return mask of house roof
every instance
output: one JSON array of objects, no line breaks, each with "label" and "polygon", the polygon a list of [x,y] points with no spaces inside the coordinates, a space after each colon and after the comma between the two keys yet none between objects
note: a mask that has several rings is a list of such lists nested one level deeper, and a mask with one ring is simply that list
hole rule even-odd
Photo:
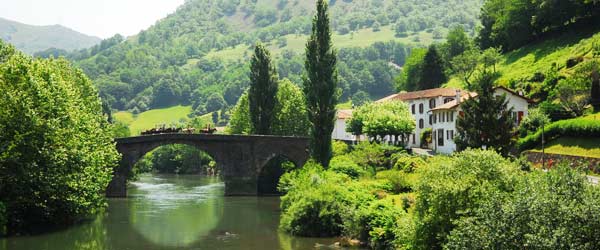
[{"label": "house roof", "polygon": [[393,100],[397,100],[404,101],[417,99],[437,97],[440,96],[448,97],[452,97],[456,96],[456,89],[452,88],[437,88],[433,89],[409,92],[404,92],[388,96],[375,102],[383,102]]},{"label": "house roof", "polygon": [[[458,106],[459,104],[460,103],[456,100],[452,100],[454,101],[451,101],[431,109],[432,111],[441,110],[449,110],[454,108]],[[477,93],[466,93],[461,96],[461,101],[459,102],[463,102],[468,99],[477,96]]]},{"label": "house roof", "polygon": [[[457,100],[454,100],[449,102],[442,105],[436,107],[432,109],[432,111],[441,110],[448,110],[453,109],[459,105],[459,101],[458,103]],[[533,103],[534,102],[530,99],[525,97],[515,92],[514,91],[502,86],[500,86],[494,88],[494,92],[496,89],[502,89],[516,96],[525,100],[529,103]],[[461,102],[473,97],[477,97],[477,93],[470,93],[470,95],[464,94],[461,98]]]},{"label": "house roof", "polygon": [[341,109],[343,110],[338,110],[337,114],[337,118],[340,119],[348,119],[352,117],[352,112],[354,111],[350,109]]}]

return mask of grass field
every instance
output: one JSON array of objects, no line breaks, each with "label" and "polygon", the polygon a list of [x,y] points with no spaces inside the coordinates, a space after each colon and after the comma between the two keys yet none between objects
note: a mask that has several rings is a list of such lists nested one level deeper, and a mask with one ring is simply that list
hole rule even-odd
[{"label": "grass field", "polygon": [[[555,140],[550,141],[546,147],[545,150],[546,153],[558,154],[580,156],[587,157],[600,158],[600,138],[588,138],[566,137],[562,137]],[[537,152],[541,152],[541,146],[531,151]]]},{"label": "grass field", "polygon": [[187,123],[190,119],[186,116],[192,112],[191,106],[176,106],[162,109],[155,109],[144,112],[134,116],[132,113],[124,111],[117,112],[113,114],[114,120],[127,124],[129,127],[132,135],[138,135],[141,131],[149,129],[161,124],[170,125],[178,125],[182,123]]},{"label": "grass field", "polygon": [[[575,57],[581,57],[587,59],[592,58],[592,47],[594,43],[600,42],[600,34],[598,28],[591,30],[573,31],[539,42],[528,45],[504,55],[502,60],[497,66],[497,70],[501,75],[497,83],[507,86],[511,81],[525,81],[531,78],[537,72],[545,74],[554,65],[561,69],[561,74],[568,75],[574,69],[566,69],[565,65],[568,59]],[[461,79],[453,78],[445,85],[449,87],[462,87]]]},{"label": "grass field", "polygon": [[[433,35],[424,31],[404,38],[395,37],[395,33],[390,26],[382,26],[380,31],[374,32],[371,28],[367,29],[362,29],[345,35],[335,34],[332,37],[335,48],[364,47],[369,46],[376,42],[396,41],[408,44],[418,44],[421,46],[426,46],[434,42],[442,41],[433,39]],[[242,44],[216,51],[212,51],[204,57],[208,59],[221,59],[227,61],[232,61],[241,60],[250,55],[250,46]],[[277,46],[274,40],[267,43],[268,48],[274,56],[278,56],[283,50],[291,50],[298,53],[303,53],[308,36],[302,35],[291,34],[283,37],[287,40],[287,45],[283,47]],[[414,40],[418,37],[417,41]]]}]

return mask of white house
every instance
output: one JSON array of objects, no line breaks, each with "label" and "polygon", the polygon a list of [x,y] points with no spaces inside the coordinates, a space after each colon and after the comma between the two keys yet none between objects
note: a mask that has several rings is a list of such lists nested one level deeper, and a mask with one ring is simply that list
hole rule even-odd
[{"label": "white house", "polygon": [[337,115],[337,117],[334,125],[334,129],[332,135],[332,139],[337,140],[349,141],[353,141],[356,140],[356,137],[350,133],[346,132],[346,121],[350,119],[352,116],[352,110],[347,109],[345,110],[338,110]]},{"label": "white house", "polygon": [[409,136],[407,144],[408,147],[419,147],[423,146],[420,139],[422,132],[428,128],[432,128],[433,123],[433,119],[431,110],[438,106],[455,100],[459,90],[451,88],[436,88],[426,90],[410,92],[404,92],[392,95],[376,101],[376,102],[397,101],[402,101],[407,103],[412,114],[415,120],[416,127],[414,132]]},{"label": "white house", "polygon": [[[461,97],[432,109],[432,144],[433,148],[437,153],[450,154],[456,151],[456,145],[454,142],[454,138],[456,135],[456,120],[463,112],[460,107],[461,102],[469,98],[477,98],[477,94],[475,93],[460,94],[460,92],[456,94]],[[513,109],[513,116],[515,120],[516,127],[520,124],[524,117],[528,115],[528,105],[532,101],[504,87],[496,87],[494,90],[494,95],[506,95],[508,103],[508,107]]]}]

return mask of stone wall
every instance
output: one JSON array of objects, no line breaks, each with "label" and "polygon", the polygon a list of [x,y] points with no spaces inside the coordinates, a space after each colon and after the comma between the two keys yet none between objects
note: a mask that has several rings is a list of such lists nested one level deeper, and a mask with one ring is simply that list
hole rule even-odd
[{"label": "stone wall", "polygon": [[527,151],[523,153],[526,157],[528,161],[537,164],[542,164],[542,160],[545,159],[546,166],[551,166],[556,164],[560,162],[566,161],[572,163],[584,164],[588,169],[596,173],[600,173],[600,158],[596,158],[575,156],[568,155],[554,154],[545,153],[543,156],[541,152],[535,152]]}]

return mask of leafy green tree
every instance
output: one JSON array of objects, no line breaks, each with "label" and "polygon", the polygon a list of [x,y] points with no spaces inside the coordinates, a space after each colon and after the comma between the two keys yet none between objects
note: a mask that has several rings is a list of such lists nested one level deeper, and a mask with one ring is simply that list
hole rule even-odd
[{"label": "leafy green tree", "polygon": [[108,122],[102,112],[101,102],[96,91],[91,82],[82,72],[63,59],[55,60],[32,59],[17,52],[10,46],[0,42],[0,139],[2,146],[0,157],[0,202],[6,206],[7,229],[9,234],[26,231],[33,225],[63,225],[81,220],[99,211],[106,205],[104,195],[118,157],[113,141]]},{"label": "leafy green tree", "polygon": [[[307,117],[304,97],[301,89],[290,81],[286,79],[279,82],[279,89],[277,93],[277,105],[274,110],[275,114],[271,126],[272,130],[272,134],[278,135],[297,136],[306,136],[309,134],[310,124]],[[249,111],[248,94],[244,93],[240,98],[237,105],[233,108],[231,118],[228,127],[228,132],[232,134],[249,134],[251,130],[251,125]]]},{"label": "leafy green tree", "polygon": [[371,102],[371,100],[369,94],[363,91],[357,91],[352,97],[352,105],[356,107],[358,107],[370,102]]},{"label": "leafy green tree", "polygon": [[531,133],[537,132],[543,125],[548,126],[551,121],[549,115],[545,114],[543,110],[539,108],[535,108],[533,109],[529,109],[528,115],[525,117],[519,127],[519,132],[521,137],[524,137]]},{"label": "leafy green tree", "polygon": [[472,90],[473,88],[471,81],[472,76],[474,75],[477,69],[480,59],[480,51],[473,49],[466,51],[460,55],[456,56],[451,60],[450,65],[452,72],[459,77],[463,81],[467,88],[467,89]]},{"label": "leafy green tree", "polygon": [[217,93],[212,93],[214,94],[210,95],[206,103],[206,112],[212,112],[217,111],[221,109],[226,106],[226,103],[224,99],[221,95]]},{"label": "leafy green tree", "polygon": [[447,62],[451,61],[455,57],[464,53],[469,50],[473,47],[471,40],[466,33],[463,26],[458,25],[451,29],[447,35],[446,42],[443,46],[445,53],[445,57]]},{"label": "leafy green tree", "polygon": [[260,42],[255,48],[255,52],[251,60],[250,69],[250,74],[251,84],[248,92],[249,108],[252,124],[252,131],[256,134],[272,134],[271,126],[274,115],[274,109],[277,104],[278,78],[275,68],[271,61],[270,53],[268,51]]},{"label": "leafy green tree", "polygon": [[428,50],[423,60],[423,64],[420,75],[417,88],[420,90],[428,89],[437,88],[447,81],[447,78],[445,74],[444,63],[435,45],[431,45]]},{"label": "leafy green tree", "polygon": [[489,73],[483,73],[477,80],[477,97],[470,98],[461,103],[460,108],[463,110],[457,120],[457,128],[458,136],[455,141],[459,150],[463,150],[469,148],[480,148],[484,146],[491,148],[504,155],[507,155],[513,144],[512,137],[514,129],[514,125],[512,113],[512,108],[508,108],[508,102],[505,95],[495,97],[493,83],[494,79],[493,75]]},{"label": "leafy green tree", "polygon": [[412,49],[408,58],[403,68],[402,72],[396,79],[396,87],[398,91],[413,91],[418,90],[418,83],[422,80],[420,79],[422,71],[424,58],[427,53],[427,50],[419,48]]},{"label": "leafy green tree", "polygon": [[311,157],[327,168],[332,155],[331,139],[336,112],[336,106],[339,94],[337,89],[338,81],[336,66],[337,59],[335,50],[332,45],[329,23],[328,4],[323,0],[317,0],[317,12],[313,20],[312,32],[306,45],[306,59],[305,63],[306,73],[303,89],[307,103],[308,117],[312,125],[311,134]]},{"label": "leafy green tree", "polygon": [[[403,102],[391,101],[385,102],[368,104],[372,107],[356,110],[361,112],[368,111],[367,113],[362,114],[358,114],[358,117],[362,117],[362,132],[377,140],[381,139],[385,136],[389,135],[395,137],[397,143],[398,142],[406,137],[405,136],[413,132],[415,128],[415,122],[410,112],[407,104]],[[402,139],[398,137],[402,135]]]}]

